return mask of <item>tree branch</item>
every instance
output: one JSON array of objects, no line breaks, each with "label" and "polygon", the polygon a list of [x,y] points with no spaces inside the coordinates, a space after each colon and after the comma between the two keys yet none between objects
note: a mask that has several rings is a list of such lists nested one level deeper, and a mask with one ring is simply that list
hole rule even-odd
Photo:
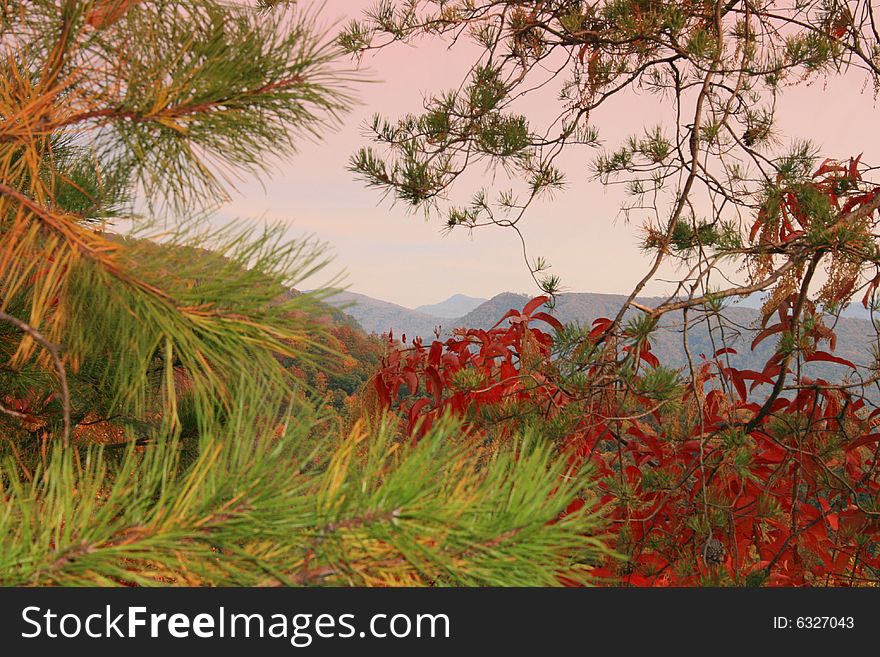
[{"label": "tree branch", "polygon": [[6,321],[28,335],[46,349],[52,359],[59,378],[63,407],[63,443],[65,447],[69,446],[71,433],[71,405],[66,370],[60,356],[59,346],[51,342],[46,338],[39,331],[22,320],[0,310],[0,321]]}]

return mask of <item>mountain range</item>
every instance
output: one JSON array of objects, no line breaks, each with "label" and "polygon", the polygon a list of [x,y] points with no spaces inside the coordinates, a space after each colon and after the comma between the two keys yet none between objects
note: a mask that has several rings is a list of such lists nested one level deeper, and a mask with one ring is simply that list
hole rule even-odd
[{"label": "mountain range", "polygon": [[[438,304],[425,305],[412,309],[353,292],[339,292],[326,301],[354,318],[366,332],[380,334],[392,331],[397,338],[405,334],[410,338],[421,336],[427,343],[437,334],[446,339],[456,327],[490,328],[510,309],[520,309],[531,299],[530,295],[505,292],[486,300],[458,295]],[[731,365],[741,369],[761,369],[775,348],[777,336],[768,337],[752,351],[751,344],[760,329],[760,312],[751,298],[748,305],[734,302],[723,311],[723,330],[714,325],[711,334],[704,321],[691,326],[688,331],[688,346],[694,359],[703,354],[710,356],[722,346],[733,347],[739,354],[731,356]],[[614,316],[627,298],[623,295],[588,293],[565,293],[559,295],[552,314],[563,323],[577,323],[588,326],[597,318]],[[833,327],[837,337],[836,355],[862,365],[871,364],[877,344],[877,335],[869,320],[844,314]],[[687,358],[683,343],[682,313],[665,314],[652,339],[653,351],[664,364],[674,367],[686,366]],[[836,363],[808,363],[807,374],[837,381],[848,373],[849,369]],[[639,303],[651,307],[662,303],[666,298],[638,298]],[[690,320],[700,317],[697,310],[691,310]],[[456,310],[465,312],[457,316],[451,316]]]},{"label": "mountain range", "polygon": [[458,318],[463,316],[485,303],[489,299],[472,297],[461,294],[455,294],[444,301],[434,304],[424,305],[418,306],[415,310],[425,314],[443,318]]}]

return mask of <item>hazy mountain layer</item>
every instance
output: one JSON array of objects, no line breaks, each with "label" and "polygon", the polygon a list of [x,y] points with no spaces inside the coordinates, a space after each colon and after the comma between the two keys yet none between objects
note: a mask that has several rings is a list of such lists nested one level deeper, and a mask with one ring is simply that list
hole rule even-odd
[{"label": "hazy mountain layer", "polygon": [[444,301],[439,303],[419,306],[414,310],[422,313],[444,318],[459,318],[474,310],[482,304],[488,301],[487,299],[471,297],[461,294],[455,294]]},{"label": "hazy mountain layer", "polygon": [[[448,337],[455,327],[490,328],[511,308],[520,309],[531,299],[529,295],[510,293],[499,294],[457,318],[448,318],[411,309],[356,293],[344,292],[332,297],[328,302],[355,318],[367,332],[385,333],[393,329],[395,336],[405,334],[410,338],[420,335],[427,341],[433,338],[438,326],[443,337]],[[750,347],[760,319],[759,311],[739,304],[733,304],[724,311],[722,326],[713,318],[711,335],[704,321],[694,324],[702,316],[695,310],[691,310],[689,316],[688,344],[693,357],[698,360],[702,353],[709,356],[723,346],[733,346],[740,354],[730,356],[730,365],[742,369],[761,369],[775,347],[776,336],[765,339],[753,352]],[[567,293],[559,296],[553,314],[564,323],[578,323],[589,326],[596,318],[614,316],[625,300],[625,296],[589,293]],[[845,316],[836,323],[837,343],[835,354],[860,364],[870,364],[876,337],[870,321]],[[653,351],[665,365],[682,368],[687,362],[683,341],[682,313],[665,315],[653,340]],[[806,374],[836,380],[847,374],[847,367],[827,363],[810,363]],[[653,307],[665,300],[660,298],[641,298],[638,302]]]}]

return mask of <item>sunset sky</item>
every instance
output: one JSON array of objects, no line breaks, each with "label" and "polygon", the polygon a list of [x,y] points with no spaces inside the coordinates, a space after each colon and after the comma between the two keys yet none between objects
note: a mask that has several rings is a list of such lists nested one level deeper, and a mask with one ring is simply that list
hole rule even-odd
[{"label": "sunset sky", "polygon": [[[384,201],[345,169],[350,155],[367,141],[363,125],[376,111],[390,118],[421,109],[423,95],[458,85],[471,62],[463,48],[450,53],[439,41],[426,40],[414,47],[398,45],[363,59],[362,70],[371,82],[353,87],[360,101],[337,132],[326,135],[322,142],[302,143],[298,153],[280,164],[271,179],[262,184],[252,179],[243,180],[219,216],[284,221],[291,236],[311,234],[331,244],[335,259],[328,273],[344,270],[349,289],[410,307],[439,301],[455,293],[486,297],[505,291],[537,292],[523,261],[519,240],[512,231],[494,228],[440,235],[441,223]],[[648,260],[638,247],[638,226],[617,219],[620,196],[589,180],[588,166],[596,152],[584,150],[566,160],[569,188],[554,201],[532,210],[522,227],[532,256],[546,256],[568,291],[627,293],[648,267]],[[844,158],[864,151],[866,160],[876,162],[880,153],[876,107],[871,88],[863,88],[860,74],[843,83],[787,88],[778,102],[778,125],[786,138],[810,138],[823,145],[825,155]],[[654,98],[628,93],[592,115],[606,145],[613,149],[621,138],[655,124],[662,113]],[[370,0],[328,0],[320,18],[329,29],[374,3]],[[530,118],[540,124],[559,110],[548,103],[546,109],[536,102],[528,108]],[[656,281],[645,292],[661,295],[670,285]]]}]

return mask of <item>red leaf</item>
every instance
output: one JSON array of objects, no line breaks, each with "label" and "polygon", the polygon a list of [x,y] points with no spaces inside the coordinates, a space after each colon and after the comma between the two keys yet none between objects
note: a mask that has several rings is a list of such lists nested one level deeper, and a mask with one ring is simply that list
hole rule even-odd
[{"label": "red leaf", "polygon": [[763,217],[763,210],[759,215],[757,220],[754,223],[750,231],[749,240],[751,242],[753,242],[757,234],[764,222]]},{"label": "red leaf", "polygon": [[660,364],[659,360],[648,348],[640,350],[639,354],[640,358],[649,364],[653,368],[657,368]]},{"label": "red leaf", "polygon": [[849,176],[852,181],[861,180],[861,176],[858,170],[858,166],[862,157],[863,153],[861,153],[855,158],[851,158],[850,163],[849,172]]},{"label": "red leaf", "polygon": [[385,409],[390,408],[391,404],[391,397],[386,385],[385,384],[381,375],[375,378],[375,385],[380,402]]},{"label": "red leaf", "polygon": [[500,325],[504,320],[513,317],[518,317],[522,314],[520,312],[514,309],[510,309],[501,319],[492,326],[492,329],[494,329]]},{"label": "red leaf", "polygon": [[782,323],[778,323],[761,331],[752,342],[751,349],[754,350],[759,343],[771,335],[780,332],[784,329]]},{"label": "red leaf", "polygon": [[598,318],[592,322],[593,329],[589,332],[589,339],[594,340],[606,332],[613,322],[607,318]]},{"label": "red leaf", "polygon": [[434,341],[431,346],[429,352],[428,359],[428,363],[435,368],[439,366],[442,352],[442,344],[438,341]]},{"label": "red leaf", "polygon": [[549,300],[549,296],[540,296],[534,298],[525,305],[522,311],[522,315],[530,316],[532,312],[541,306],[545,304]]},{"label": "red leaf", "polygon": [[834,362],[851,368],[855,370],[856,366],[850,361],[840,357],[838,357],[823,351],[818,351],[806,356],[805,359],[808,362],[819,361]]},{"label": "red leaf", "polygon": [[442,399],[442,395],[443,385],[442,380],[438,372],[433,366],[430,366],[425,369],[425,373],[428,377],[427,382],[427,386],[434,397],[435,406],[440,406]]},{"label": "red leaf", "polygon": [[566,508],[562,515],[569,515],[575,513],[581,509],[585,505],[585,501],[579,497],[573,500]]},{"label": "red leaf", "polygon": [[727,375],[729,379],[735,386],[740,397],[743,401],[747,401],[747,391],[744,380],[739,371],[733,368],[724,368],[723,372]]},{"label": "red leaf", "polygon": [[830,526],[834,531],[838,531],[839,527],[839,524],[837,515],[830,513],[831,508],[827,500],[823,498],[819,498],[819,502],[823,512]]},{"label": "red leaf", "polygon": [[485,359],[489,359],[499,357],[507,357],[510,353],[507,347],[499,343],[492,343],[487,345],[481,350],[480,355]]},{"label": "red leaf", "polygon": [[814,179],[828,173],[843,171],[845,168],[840,163],[833,159],[827,157],[813,175]]},{"label": "red leaf", "polygon": [[555,330],[560,331],[563,329],[563,324],[556,318],[544,312],[539,312],[534,314],[531,318],[534,320],[538,320],[543,321],[553,327]]},{"label": "red leaf", "polygon": [[404,367],[403,372],[407,386],[411,395],[417,394],[418,388],[418,378],[415,371],[411,367],[407,366],[408,367]]},{"label": "red leaf", "polygon": [[774,379],[769,376],[765,373],[758,372],[751,370],[742,370],[738,373],[740,377],[745,380],[750,380],[755,381],[751,387],[752,391],[758,384],[762,383],[772,385],[775,383]]},{"label": "red leaf", "polygon": [[86,23],[90,26],[99,29],[104,29],[121,19],[128,10],[134,5],[138,4],[142,0],[101,0],[93,5],[92,9],[88,13],[86,17]]},{"label": "red leaf", "polygon": [[421,412],[430,402],[427,398],[422,398],[415,402],[409,411],[409,432],[413,431],[420,416]]},{"label": "red leaf", "polygon": [[850,451],[875,442],[880,442],[880,434],[866,434],[849,443],[844,446],[844,451]]}]

